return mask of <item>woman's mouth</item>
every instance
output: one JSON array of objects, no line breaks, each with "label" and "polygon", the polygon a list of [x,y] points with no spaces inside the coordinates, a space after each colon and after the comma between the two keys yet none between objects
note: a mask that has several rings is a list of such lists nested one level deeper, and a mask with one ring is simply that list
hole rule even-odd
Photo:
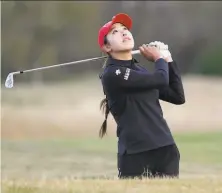
[{"label": "woman's mouth", "polygon": [[123,42],[129,40],[130,40],[132,39],[128,37],[124,37],[123,40]]}]

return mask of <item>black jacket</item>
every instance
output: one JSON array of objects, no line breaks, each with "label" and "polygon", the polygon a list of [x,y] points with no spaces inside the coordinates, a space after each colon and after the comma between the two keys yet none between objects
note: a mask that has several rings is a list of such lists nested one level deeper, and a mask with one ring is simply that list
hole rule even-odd
[{"label": "black jacket", "polygon": [[158,59],[155,63],[155,68],[154,72],[150,72],[141,66],[139,64],[135,59],[126,61],[114,59],[110,57],[107,61],[107,64],[101,76],[102,83],[104,92],[108,100],[109,108],[117,124],[118,150],[119,155],[125,152],[129,154],[136,153],[149,150],[154,149],[175,143],[168,126],[163,116],[162,110],[158,99],[175,104],[181,104],[185,103],[184,92],[180,74],[176,62],[168,63],[163,59]]}]

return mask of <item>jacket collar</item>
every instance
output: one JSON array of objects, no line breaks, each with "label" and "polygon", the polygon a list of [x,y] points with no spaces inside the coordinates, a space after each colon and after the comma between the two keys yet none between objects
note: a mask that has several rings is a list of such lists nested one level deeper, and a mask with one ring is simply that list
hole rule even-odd
[{"label": "jacket collar", "polygon": [[115,59],[109,56],[107,60],[106,66],[107,64],[107,66],[111,65],[115,65],[127,67],[134,67],[132,66],[136,63],[140,63],[134,58],[131,60],[121,60]]},{"label": "jacket collar", "polygon": [[[121,60],[115,59],[110,56],[108,56],[106,63],[106,67],[111,66],[109,65],[114,65],[126,67],[133,68],[135,67],[135,63],[139,63],[139,61],[134,58],[131,60]],[[104,72],[103,70],[99,75],[100,80],[101,79]]]}]

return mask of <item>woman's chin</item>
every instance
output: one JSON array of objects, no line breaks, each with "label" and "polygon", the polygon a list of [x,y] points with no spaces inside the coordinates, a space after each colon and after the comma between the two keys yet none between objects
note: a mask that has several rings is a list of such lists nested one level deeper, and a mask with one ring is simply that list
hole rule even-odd
[{"label": "woman's chin", "polygon": [[124,47],[124,48],[120,50],[124,52],[125,50],[125,52],[130,51],[132,51],[134,47],[135,46],[126,46],[128,47]]}]

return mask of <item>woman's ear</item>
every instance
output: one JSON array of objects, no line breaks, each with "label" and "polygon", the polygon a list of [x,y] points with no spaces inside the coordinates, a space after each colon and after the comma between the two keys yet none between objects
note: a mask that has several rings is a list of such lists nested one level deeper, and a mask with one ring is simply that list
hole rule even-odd
[{"label": "woman's ear", "polygon": [[111,51],[112,50],[110,45],[108,44],[104,45],[103,44],[102,50],[107,53]]}]

